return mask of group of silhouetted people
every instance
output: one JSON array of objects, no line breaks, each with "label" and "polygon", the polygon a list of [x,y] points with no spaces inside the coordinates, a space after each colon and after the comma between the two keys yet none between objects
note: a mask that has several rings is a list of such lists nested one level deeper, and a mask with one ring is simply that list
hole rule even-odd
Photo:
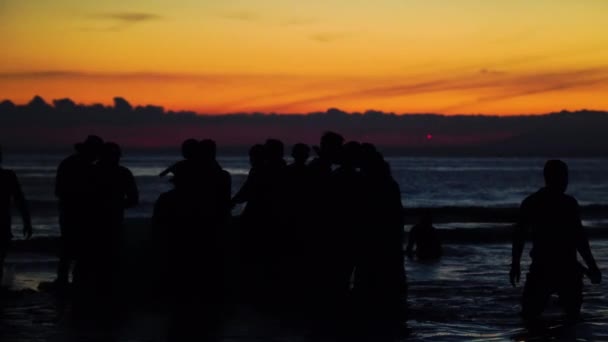
[{"label": "group of silhouetted people", "polygon": [[315,148],[317,157],[308,163],[311,148],[304,144],[295,144],[292,151],[293,163],[288,165],[284,159],[284,146],[279,140],[270,139],[249,149],[251,169],[245,182],[232,199],[233,204],[246,203],[240,218],[241,251],[246,278],[252,281],[251,291],[259,290],[254,297],[263,299],[266,303],[276,300],[301,312],[308,310],[319,316],[325,315],[342,317],[347,312],[366,314],[391,313],[395,318],[403,313],[406,285],[403,263],[403,211],[399,187],[392,177],[389,165],[373,145],[367,143],[347,142],[338,133],[328,132],[322,136],[320,146]]},{"label": "group of silhouetted people", "polygon": [[[217,162],[215,141],[188,139],[182,145],[183,159],[164,170],[160,176],[171,175],[172,189],[160,195],[155,204],[152,220],[150,258],[155,264],[155,291],[169,294],[167,302],[172,313],[171,335],[177,340],[186,336],[202,320],[207,337],[213,336],[220,323],[227,290],[227,272],[229,246],[237,246],[239,297],[265,310],[303,313],[325,322],[353,321],[379,323],[404,321],[407,287],[403,261],[405,255],[422,260],[437,260],[442,254],[439,234],[433,226],[430,212],[423,213],[421,221],[410,230],[408,246],[404,249],[404,217],[399,186],[392,176],[389,164],[372,143],[345,142],[341,134],[326,132],[318,145],[312,148],[302,143],[293,145],[291,165],[284,160],[284,143],[272,138],[249,149],[250,172],[238,192],[231,197],[231,175]],[[71,272],[75,290],[90,297],[109,298],[120,281],[116,277],[124,250],[124,210],[138,204],[138,191],[132,172],[120,165],[121,148],[96,136],[90,136],[83,142],[75,145],[74,153],[61,162],[57,171],[55,193],[59,201],[61,244],[56,285],[67,288]],[[519,280],[521,255],[527,234],[532,238],[532,262],[523,292],[522,313],[526,321],[534,321],[541,314],[550,295],[557,292],[569,318],[578,316],[582,301],[582,277],[586,274],[594,284],[601,282],[601,273],[594,260],[582,225],[576,200],[565,193],[568,182],[568,168],[562,161],[549,160],[544,170],[546,185],[523,201],[513,240],[513,260],[509,277],[514,286]],[[23,217],[25,238],[32,234],[29,210],[15,172],[0,168],[0,281],[2,267],[11,237],[11,201],[15,202]],[[231,210],[244,203],[243,211],[236,221],[232,219]],[[577,262],[577,253],[583,257],[586,267]],[[313,149],[317,156],[309,161]],[[235,229],[237,234],[226,234]]]},{"label": "group of silhouetted people", "polygon": [[55,192],[59,205],[59,219],[61,235],[61,244],[56,284],[61,288],[65,288],[69,283],[70,274],[72,274],[72,281],[79,291],[87,293],[92,296],[111,295],[110,290],[114,288],[117,281],[114,277],[117,271],[124,231],[124,210],[138,204],[139,199],[138,190],[132,173],[126,168],[120,165],[121,149],[116,143],[104,142],[99,136],[89,136],[84,142],[76,144],[74,153],[62,161],[57,170]]}]

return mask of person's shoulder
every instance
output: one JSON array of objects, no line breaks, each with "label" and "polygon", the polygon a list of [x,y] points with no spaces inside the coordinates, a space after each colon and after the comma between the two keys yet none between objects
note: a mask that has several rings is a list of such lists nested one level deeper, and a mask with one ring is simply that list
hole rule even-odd
[{"label": "person's shoulder", "polygon": [[573,196],[566,194],[564,194],[563,197],[566,204],[570,206],[577,207],[579,206],[578,202]]},{"label": "person's shoulder", "polygon": [[17,177],[16,172],[10,169],[0,169],[0,176],[1,174],[3,178],[4,177],[8,179],[16,179]]},{"label": "person's shoulder", "polygon": [[71,163],[78,162],[80,161],[81,157],[79,154],[75,153],[72,154],[63,159],[61,163],[64,164],[64,163],[67,164]]},{"label": "person's shoulder", "polygon": [[119,166],[119,171],[122,176],[131,178],[134,177],[132,171],[128,168],[124,166],[120,165],[122,166]]},{"label": "person's shoulder", "polygon": [[73,163],[76,158],[76,157],[75,153],[64,158],[59,164],[59,169],[63,168]]},{"label": "person's shoulder", "polygon": [[521,205],[522,207],[526,207],[532,205],[533,205],[542,199],[543,195],[543,190],[542,188],[529,195],[522,201]]},{"label": "person's shoulder", "polygon": [[1,178],[9,180],[16,179],[16,174],[13,170],[0,168],[0,176]]},{"label": "person's shoulder", "polygon": [[128,174],[132,174],[131,170],[127,167],[120,165],[119,168],[120,172]]}]

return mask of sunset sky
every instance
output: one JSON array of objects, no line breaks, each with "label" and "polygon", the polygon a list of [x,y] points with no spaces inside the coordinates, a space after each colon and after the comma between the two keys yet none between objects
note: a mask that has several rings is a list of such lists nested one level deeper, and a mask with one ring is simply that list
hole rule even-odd
[{"label": "sunset sky", "polygon": [[350,111],[373,109],[401,113],[523,114],[582,109],[608,109],[608,1],[600,0],[360,0],[248,0],[186,0],[176,1],[148,0],[0,0],[0,96],[23,104],[37,94],[48,100],[67,97],[86,104],[98,102],[110,104],[114,96],[123,96],[135,104],[158,104],[176,110],[192,110],[203,113],[262,112],[301,113],[336,107]]}]

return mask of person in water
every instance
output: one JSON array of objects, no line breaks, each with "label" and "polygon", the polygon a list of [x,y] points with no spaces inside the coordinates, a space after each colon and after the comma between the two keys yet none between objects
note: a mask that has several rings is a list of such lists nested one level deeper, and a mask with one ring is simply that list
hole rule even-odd
[{"label": "person in water", "polygon": [[[10,242],[13,236],[11,229],[11,205],[13,200],[21,214],[23,222],[23,234],[26,239],[30,238],[32,234],[32,228],[29,210],[27,203],[16,174],[12,170],[4,169],[0,165],[0,285],[2,285],[3,275],[3,270],[4,262]],[[0,164],[2,161],[2,151],[0,147]]]},{"label": "person in water", "polygon": [[188,163],[192,163],[198,156],[200,147],[199,142],[195,139],[191,138],[184,141],[181,146],[181,152],[184,159],[175,163],[164,170],[158,176],[163,177],[171,173],[175,175],[179,170],[180,168],[184,168]]},{"label": "person in water", "polygon": [[[420,222],[413,227],[410,231],[406,251],[407,256],[411,259],[415,256],[419,260],[435,260],[440,258],[442,254],[442,249],[440,240],[437,231],[433,225],[432,220],[432,216],[429,212],[425,212],[422,216]],[[414,245],[417,248],[414,250]]]},{"label": "person in water", "polygon": [[[573,197],[565,194],[568,183],[568,169],[566,164],[559,160],[548,160],[544,168],[545,186],[524,200],[520,208],[520,218],[514,232],[512,251],[512,262],[509,276],[513,287],[520,281],[520,262],[527,234],[530,233],[532,241],[532,249],[530,253],[532,261],[525,283],[522,300],[522,317],[528,323],[534,322],[542,313],[550,296],[555,293],[559,295],[560,302],[569,319],[575,319],[579,316],[582,303],[583,276],[585,272],[593,284],[601,283],[601,273],[592,254],[589,243],[581,222],[578,203]],[[577,252],[581,256],[588,268],[583,267],[577,260]]]},{"label": "person in water", "polygon": [[58,199],[59,211],[60,240],[61,244],[56,281],[58,285],[67,285],[69,281],[70,270],[75,261],[83,251],[83,239],[91,225],[91,214],[93,213],[95,164],[104,143],[99,136],[89,135],[84,142],[75,144],[75,153],[64,159],[60,164],[57,170],[55,186],[55,194]]}]

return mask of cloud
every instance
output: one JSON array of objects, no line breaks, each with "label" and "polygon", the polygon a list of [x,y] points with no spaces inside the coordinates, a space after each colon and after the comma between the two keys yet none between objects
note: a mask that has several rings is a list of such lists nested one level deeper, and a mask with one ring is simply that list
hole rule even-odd
[{"label": "cloud", "polygon": [[86,79],[94,81],[97,80],[105,80],[122,81],[126,80],[145,81],[209,81],[218,82],[245,77],[252,77],[247,75],[209,74],[166,73],[150,72],[110,73],[99,73],[69,70],[36,70],[32,71],[0,72],[0,79],[29,79],[40,80],[63,79]]},{"label": "cloud", "polygon": [[160,20],[164,17],[160,15],[152,13],[140,12],[106,12],[102,13],[97,13],[86,16],[89,19],[99,23],[98,25],[92,26],[81,27],[79,31],[90,32],[112,32],[121,31],[134,25],[154,21]]},{"label": "cloud", "polygon": [[[270,136],[282,139],[289,144],[297,142],[315,143],[322,132],[329,129],[339,131],[349,139],[370,141],[379,145],[408,148],[412,151],[452,154],[455,150],[467,155],[475,154],[524,155],[606,155],[608,144],[605,133],[608,129],[608,113],[585,111],[572,113],[568,112],[544,116],[504,117],[488,116],[396,115],[379,112],[358,113],[354,115],[344,115],[339,111],[298,115],[259,115],[239,114],[206,116],[188,112],[166,112],[163,107],[151,105],[131,106],[124,98],[115,98],[113,106],[79,104],[69,99],[55,100],[51,106],[41,98],[37,98],[26,105],[13,105],[8,102],[0,103],[0,133],[4,143],[14,146],[44,148],[67,146],[89,133],[101,135],[108,140],[116,141],[130,147],[161,147],[174,146],[185,138],[200,136],[215,138],[220,146],[245,146],[261,141]],[[434,132],[433,145],[425,139],[426,132]],[[581,135],[581,129],[585,129],[585,134]]]},{"label": "cloud", "polygon": [[413,81],[402,83],[371,86],[344,92],[339,92],[313,97],[303,98],[282,103],[278,103],[273,107],[280,111],[304,105],[329,103],[356,98],[385,98],[417,95],[436,92],[465,91],[471,92],[476,91],[482,93],[490,91],[498,95],[482,97],[475,101],[459,104],[438,110],[438,112],[444,112],[479,103],[497,101],[515,97],[538,94],[546,92],[570,89],[608,82],[608,66],[599,66],[601,67],[555,72],[526,73],[522,74],[501,72],[481,69],[477,72],[457,75],[448,77],[441,75],[424,77],[422,81]]},{"label": "cloud", "polygon": [[458,104],[441,109],[440,112],[445,112],[468,107],[468,106],[505,100],[544,93],[578,88],[591,86],[604,83],[604,84],[608,83],[608,77],[604,72],[604,76],[601,73],[599,77],[577,79],[575,76],[573,79],[556,79],[555,82],[548,82],[545,84],[537,83],[530,87],[523,86],[521,90],[516,89],[512,91],[497,95],[481,97],[475,100]]},{"label": "cloud", "polygon": [[267,24],[271,26],[290,27],[299,27],[311,25],[317,21],[314,18],[297,16],[276,18],[265,16],[255,11],[242,9],[240,10],[232,10],[220,12],[218,16],[223,19],[236,21]]},{"label": "cloud", "polygon": [[111,12],[109,13],[99,13],[92,16],[94,18],[110,20],[119,22],[124,23],[137,23],[162,19],[162,16],[155,14],[151,13],[137,12]]},{"label": "cloud", "polygon": [[310,39],[322,43],[329,43],[337,41],[342,40],[350,36],[350,33],[344,32],[321,32],[310,35]]},{"label": "cloud", "polygon": [[506,72],[498,70],[492,69],[484,68],[479,70],[480,74],[487,75],[505,75],[506,73]]}]

